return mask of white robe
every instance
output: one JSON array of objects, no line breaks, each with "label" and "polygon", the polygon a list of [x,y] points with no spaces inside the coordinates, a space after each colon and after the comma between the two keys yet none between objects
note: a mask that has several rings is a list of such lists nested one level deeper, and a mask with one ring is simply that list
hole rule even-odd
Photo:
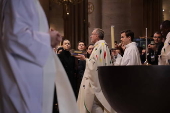
[{"label": "white robe", "polygon": [[[0,113],[51,113],[52,111],[54,84],[56,84],[57,89],[57,93],[59,104],[60,113],[78,113],[76,106],[76,102],[72,92],[70,84],[69,85],[68,80],[60,62],[56,56],[53,51],[50,45],[50,37],[48,31],[48,26],[45,15],[40,5],[38,0],[8,0],[4,9],[2,9],[5,4],[1,4],[1,10],[3,14],[1,12],[0,19],[0,26],[2,33],[0,33]],[[1,18],[4,17],[4,19]]]},{"label": "white robe", "polygon": [[95,96],[97,97],[97,98],[104,107],[105,112],[109,113],[114,112],[104,96],[102,91],[101,88],[98,77],[98,73],[97,68],[99,66],[105,66],[112,65],[111,57],[110,54],[109,49],[105,41],[103,40],[99,40],[101,41],[96,42],[94,46],[94,48],[92,54],[91,54],[89,59],[86,59],[86,67],[85,71],[81,84],[80,88],[77,102],[80,113],[91,113],[94,100]]},{"label": "white robe", "polygon": [[141,65],[141,62],[138,48],[137,47],[135,42],[132,42],[130,43],[125,46],[126,47],[121,63],[121,65]]},{"label": "white robe", "polygon": [[122,60],[122,56],[119,54],[117,54],[117,58],[115,58],[113,63],[114,63],[115,66],[120,65]]},{"label": "white robe", "polygon": [[169,65],[168,59],[169,61],[170,59],[170,32],[169,32],[166,37],[166,40],[165,40],[163,48],[162,48],[160,57],[158,59],[159,63],[158,61],[158,65]]}]

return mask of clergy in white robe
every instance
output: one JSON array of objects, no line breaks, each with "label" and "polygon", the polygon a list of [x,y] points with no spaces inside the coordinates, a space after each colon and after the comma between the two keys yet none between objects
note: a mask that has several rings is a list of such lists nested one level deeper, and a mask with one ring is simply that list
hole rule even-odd
[{"label": "clergy in white robe", "polygon": [[115,65],[120,65],[122,58],[123,57],[119,54],[120,50],[116,48],[111,48],[110,51],[111,56],[113,63],[113,65],[117,66]]},{"label": "clergy in white robe", "polygon": [[[73,96],[73,92],[67,78],[63,68],[60,62],[57,57],[53,52],[51,45],[55,46],[62,39],[59,33],[55,31],[48,31],[48,26],[45,15],[42,9],[38,0],[1,0],[0,5],[0,113],[52,113],[52,108],[54,89],[55,83],[57,88],[57,93],[59,104],[60,113],[77,113],[75,97]],[[49,41],[52,40],[53,42]]]},{"label": "clergy in white robe", "polygon": [[124,45],[125,45],[125,49],[123,57],[121,63],[121,65],[141,65],[141,63],[139,51],[135,42],[132,42],[132,41],[134,38],[134,33],[130,30],[124,30],[126,31],[122,31],[121,34],[121,40]]},{"label": "clergy in white robe", "polygon": [[120,65],[122,60],[122,56],[118,53],[114,58],[114,62],[113,63],[115,66]]},{"label": "clergy in white robe", "polygon": [[[108,102],[104,96],[102,91],[101,88],[98,77],[98,72],[97,67],[100,66],[107,66],[112,65],[111,57],[110,54],[109,49],[106,42],[103,40],[104,36],[104,34],[103,30],[102,30],[98,28],[94,29],[90,38],[91,38],[91,42],[94,43],[94,48],[91,55],[89,59],[86,59],[86,67],[83,78],[81,84],[80,88],[77,102],[80,113],[112,113],[110,112],[114,113],[114,112]],[[83,60],[86,58],[82,55],[76,57],[80,59]]]},{"label": "clergy in white robe", "polygon": [[170,65],[170,21],[169,20],[165,20],[165,22],[164,20],[160,26],[160,29],[163,37],[166,37],[166,40],[165,40],[163,48],[162,48],[160,57],[158,59],[158,65]]}]

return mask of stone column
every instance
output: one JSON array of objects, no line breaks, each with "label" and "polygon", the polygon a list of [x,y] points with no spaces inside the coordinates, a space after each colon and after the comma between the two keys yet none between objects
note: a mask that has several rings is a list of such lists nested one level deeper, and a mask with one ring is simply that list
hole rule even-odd
[{"label": "stone column", "polygon": [[[89,30],[88,28],[89,34],[90,37],[92,31],[93,31],[94,28],[102,28],[102,7],[101,0],[88,0],[88,2],[93,3],[91,4],[95,7],[94,8],[93,12],[88,14]],[[90,41],[89,39],[89,43],[92,43]]]},{"label": "stone column", "polygon": [[50,28],[54,29],[60,32],[63,37],[64,35],[64,27],[63,12],[63,5],[56,4],[55,2],[50,2],[50,6],[49,17],[49,22]]},{"label": "stone column", "polygon": [[43,8],[48,20],[49,20],[49,0],[39,0],[41,5],[42,5]]},{"label": "stone column", "polygon": [[50,28],[54,29],[60,32],[63,37],[64,34],[64,27],[63,23],[64,25],[63,18],[63,6],[61,5],[56,4],[56,3],[49,0],[40,0],[40,2],[44,10],[48,20],[49,25],[49,29]]},{"label": "stone column", "polygon": [[120,42],[120,32],[123,30],[129,29],[135,32],[135,37],[137,37],[137,38],[142,35],[143,17],[143,0],[107,0],[102,0],[102,27],[105,32],[105,38],[106,42],[110,45],[108,46],[111,47],[111,25],[115,26],[114,27],[115,39],[113,40]]},{"label": "stone column", "polygon": [[110,48],[111,46],[111,25],[115,26],[114,27],[115,38],[114,40],[119,42],[120,38],[120,32],[125,29],[129,29],[131,25],[131,0],[102,0],[102,10],[103,8],[102,12],[103,16],[102,14],[102,27],[105,32],[105,39],[109,46]]}]

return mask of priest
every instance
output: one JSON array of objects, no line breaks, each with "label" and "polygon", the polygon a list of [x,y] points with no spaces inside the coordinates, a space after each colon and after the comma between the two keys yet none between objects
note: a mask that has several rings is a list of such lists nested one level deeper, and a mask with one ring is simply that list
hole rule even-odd
[{"label": "priest", "polygon": [[97,67],[100,66],[107,66],[112,65],[112,62],[109,50],[107,43],[103,40],[104,36],[104,31],[101,29],[98,28],[94,29],[90,37],[91,38],[91,42],[94,43],[94,48],[88,60],[84,55],[82,55],[76,56],[81,60],[86,60],[86,67],[83,78],[81,84],[80,88],[77,102],[80,113],[115,113],[115,111],[113,110],[104,96],[102,91],[101,88],[98,77],[98,71]]}]

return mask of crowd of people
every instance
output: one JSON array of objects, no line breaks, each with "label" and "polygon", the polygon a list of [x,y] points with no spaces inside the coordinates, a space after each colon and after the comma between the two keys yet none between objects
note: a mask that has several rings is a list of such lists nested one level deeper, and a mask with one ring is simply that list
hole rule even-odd
[{"label": "crowd of people", "polygon": [[[130,30],[125,30],[120,32],[120,44],[115,43],[115,48],[110,49],[107,43],[104,39],[104,31],[99,28],[95,28],[90,35],[90,40],[92,44],[89,44],[86,49],[86,44],[81,40],[77,45],[77,52],[73,51],[71,53],[71,42],[67,39],[63,40],[59,32],[55,30],[49,30],[47,21],[44,13],[38,0],[21,0],[5,0],[0,3],[0,78],[0,113],[54,113],[58,112],[63,113],[117,113],[110,105],[106,99],[101,89],[98,77],[98,66],[112,66],[119,65],[117,66],[142,65],[147,58],[149,64],[156,65],[169,65],[170,61],[170,21],[167,20],[160,24],[160,32],[154,32],[153,40],[148,46],[148,50],[140,49],[134,41],[134,32]],[[59,111],[52,109],[54,104],[57,104]],[[62,40],[61,46],[54,50],[52,48],[56,47]],[[165,42],[162,40],[165,39]]]},{"label": "crowd of people", "polygon": [[[78,59],[79,63],[78,64],[78,71],[80,66],[84,68],[81,68],[82,73],[81,74],[77,74],[79,79],[79,84],[76,88],[81,90],[75,90],[80,92],[76,93],[78,92],[75,92],[76,97],[78,93],[78,99],[77,101],[80,113],[87,113],[85,112],[90,111],[93,113],[103,113],[103,111],[107,111],[108,113],[115,112],[110,106],[103,96],[99,83],[97,74],[97,70],[96,72],[98,66],[117,65],[117,66],[122,65],[141,65],[145,63],[147,58],[147,62],[151,65],[157,65],[163,63],[161,64],[167,65],[169,62],[168,57],[169,59],[169,46],[165,46],[163,41],[164,37],[164,36],[168,36],[168,32],[164,31],[169,31],[170,25],[170,21],[166,19],[161,25],[161,27],[160,32],[156,32],[153,34],[153,38],[151,42],[147,45],[148,49],[146,54],[146,49],[142,49],[141,47],[137,47],[137,43],[133,42],[134,38],[134,32],[130,30],[125,30],[121,32],[120,33],[120,39],[121,43],[118,44],[116,40],[115,43],[115,48],[111,48],[110,50],[107,44],[104,40],[104,32],[103,30],[98,28],[94,29],[90,37],[91,41],[94,45],[94,50],[92,47],[91,50],[91,56],[86,57],[86,56],[81,54],[73,57]],[[85,50],[85,43],[83,42],[79,42],[78,46],[77,50]],[[63,45],[63,50],[67,50],[64,47],[64,42]],[[166,40],[167,44],[169,45],[168,41]],[[88,50],[90,46],[89,45],[87,50]],[[81,45],[82,45],[82,47],[78,47]],[[82,48],[84,49],[79,49]],[[81,86],[80,84],[81,81]]]},{"label": "crowd of people", "polygon": [[[162,48],[164,47],[164,49],[166,44],[167,45],[169,45],[168,40],[165,41],[167,35],[168,38],[168,33],[170,25],[169,25],[170,23],[168,19],[161,24],[161,28],[160,31],[157,31],[153,33],[153,36],[150,42],[147,46],[147,50],[146,52],[146,47],[144,48],[139,46],[137,47],[139,52],[141,63],[141,64],[145,65],[144,63],[147,61],[149,65],[162,65],[169,64],[168,59],[169,59],[169,55],[168,52],[166,52],[166,56],[164,50]],[[114,65],[120,65],[123,55],[124,57],[125,48],[127,48],[127,46],[122,43],[122,42],[118,44],[116,40],[115,43],[115,48],[111,48],[111,54],[114,61],[115,62]],[[169,51],[168,46],[166,47],[166,51],[168,51]],[[161,63],[164,62],[163,64]]]},{"label": "crowd of people", "polygon": [[135,42],[131,42],[134,38],[134,33],[130,30],[125,30],[120,33],[121,39],[121,46],[122,48],[109,49],[108,45],[107,44],[104,40],[104,32],[103,30],[99,28],[95,28],[92,33],[90,37],[91,41],[92,45],[91,43],[86,50],[86,44],[82,41],[78,42],[77,50],[82,51],[86,51],[86,54],[82,54],[72,55],[70,41],[66,39],[62,41],[61,46],[56,51],[57,54],[66,72],[71,84],[72,88],[77,99],[78,106],[80,113],[85,113],[88,111],[92,111],[92,113],[101,113],[104,111],[108,113],[113,113],[115,112],[111,107],[105,98],[102,92],[98,78],[98,73],[97,68],[98,66],[121,65],[140,65],[141,63],[139,52]]}]

